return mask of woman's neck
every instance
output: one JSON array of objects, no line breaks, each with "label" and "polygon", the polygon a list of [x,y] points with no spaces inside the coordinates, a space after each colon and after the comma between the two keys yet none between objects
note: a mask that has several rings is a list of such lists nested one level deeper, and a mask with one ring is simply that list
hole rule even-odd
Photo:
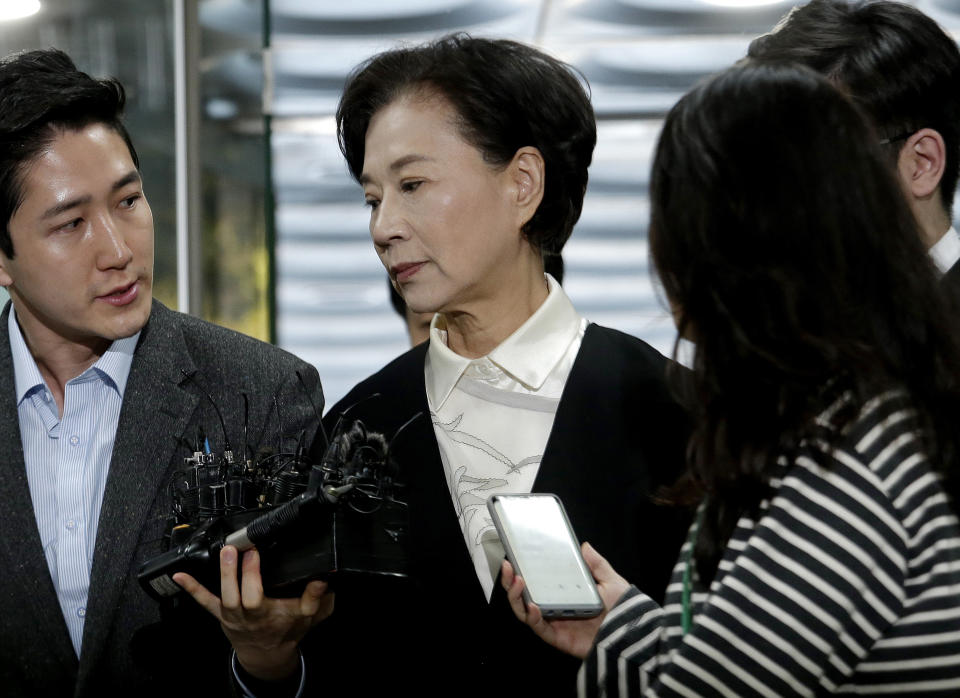
[{"label": "woman's neck", "polygon": [[545,301],[549,292],[549,287],[541,269],[522,278],[521,283],[512,285],[496,298],[477,302],[469,308],[442,313],[447,332],[447,346],[459,355],[469,358],[478,358],[488,354],[524,324]]}]

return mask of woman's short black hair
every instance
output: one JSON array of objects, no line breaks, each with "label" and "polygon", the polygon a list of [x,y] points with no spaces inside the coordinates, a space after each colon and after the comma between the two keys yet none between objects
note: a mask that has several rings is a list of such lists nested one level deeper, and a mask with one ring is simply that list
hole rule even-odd
[{"label": "woman's short black hair", "polygon": [[78,70],[68,55],[56,48],[19,53],[0,61],[0,249],[9,259],[15,256],[9,229],[9,221],[21,204],[24,196],[23,169],[36,157],[64,130],[80,130],[94,123],[102,123],[120,135],[129,150],[134,165],[139,167],[138,156],[122,120],[125,98],[124,88],[118,81],[110,79],[98,80]]},{"label": "woman's short black hair", "polygon": [[337,110],[338,140],[353,177],[359,180],[363,168],[365,139],[370,121],[377,112],[401,96],[419,92],[440,96],[456,110],[462,137],[479,150],[492,166],[505,166],[522,146],[538,148],[545,161],[545,188],[543,201],[522,231],[533,246],[545,252],[560,252],[581,212],[596,135],[594,112],[580,76],[572,67],[532,47],[514,41],[476,38],[460,33],[419,46],[399,48],[375,55],[351,72]]}]

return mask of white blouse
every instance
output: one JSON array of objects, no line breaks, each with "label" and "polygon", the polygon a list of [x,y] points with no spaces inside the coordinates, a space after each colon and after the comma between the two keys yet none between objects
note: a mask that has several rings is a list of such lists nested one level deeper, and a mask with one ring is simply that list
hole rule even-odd
[{"label": "white blouse", "polygon": [[521,327],[483,358],[471,359],[458,355],[447,347],[447,333],[442,315],[434,317],[425,365],[426,390],[431,416],[450,493],[479,580],[489,602],[504,552],[485,505],[491,494],[530,493],[551,431],[559,400],[581,344],[587,321],[579,315],[559,284],[548,274],[549,297]]}]

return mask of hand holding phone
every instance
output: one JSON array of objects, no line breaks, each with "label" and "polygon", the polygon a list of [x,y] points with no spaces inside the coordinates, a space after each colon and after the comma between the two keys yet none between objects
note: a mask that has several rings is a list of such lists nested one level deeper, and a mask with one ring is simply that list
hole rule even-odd
[{"label": "hand holding phone", "polygon": [[630,587],[629,582],[617,573],[609,563],[587,542],[581,546],[582,555],[596,582],[597,588],[604,603],[605,610],[598,615],[590,618],[544,618],[536,605],[526,604],[523,598],[524,584],[518,584],[511,563],[503,560],[501,583],[506,592],[508,602],[516,618],[527,626],[546,643],[561,651],[581,659],[586,658],[592,649],[597,634],[605,619],[607,610],[611,609]]},{"label": "hand holding phone", "polygon": [[542,615],[547,618],[588,618],[598,615],[603,609],[603,604],[591,574],[581,555],[578,543],[559,498],[551,494],[516,494],[512,495],[495,495],[488,500],[487,505],[507,556],[516,573],[524,579],[523,601],[538,605]]}]

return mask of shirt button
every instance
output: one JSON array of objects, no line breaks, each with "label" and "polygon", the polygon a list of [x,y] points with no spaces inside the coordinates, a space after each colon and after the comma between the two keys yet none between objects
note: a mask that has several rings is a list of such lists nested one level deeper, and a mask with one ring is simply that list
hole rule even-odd
[{"label": "shirt button", "polygon": [[67,529],[72,531],[73,530],[77,527],[77,523],[74,519],[70,519],[65,524]]},{"label": "shirt button", "polygon": [[79,436],[75,435],[74,435],[70,437],[69,441],[73,446],[77,446],[80,442],[80,440]]},{"label": "shirt button", "polygon": [[77,611],[77,616],[81,618],[84,618],[86,614],[86,610],[85,607],[80,607]]}]

